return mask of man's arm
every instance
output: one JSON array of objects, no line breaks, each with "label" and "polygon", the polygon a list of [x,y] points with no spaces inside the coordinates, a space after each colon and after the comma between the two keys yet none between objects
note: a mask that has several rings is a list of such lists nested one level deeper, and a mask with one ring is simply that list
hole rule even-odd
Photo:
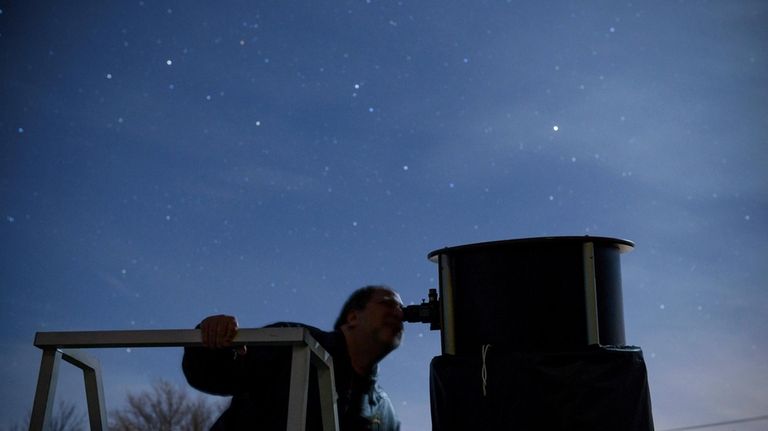
[{"label": "man's arm", "polygon": [[243,391],[242,384],[245,380],[242,376],[245,370],[242,357],[237,357],[234,349],[230,348],[213,349],[204,347],[186,347],[182,362],[182,368],[188,383],[193,387],[204,392],[217,395],[234,395]]},{"label": "man's arm", "polygon": [[220,395],[233,395],[242,391],[241,386],[244,368],[242,355],[246,353],[245,348],[236,350],[230,347],[238,328],[237,320],[234,316],[220,315],[206,317],[197,327],[201,331],[203,347],[189,347],[185,348],[182,366],[184,374],[189,384],[197,389],[208,393]]},{"label": "man's arm", "polygon": [[198,326],[202,334],[203,347],[186,347],[182,363],[183,372],[189,384],[193,387],[204,392],[217,395],[236,395],[251,391],[265,384],[272,385],[278,376],[287,375],[290,369],[290,350],[279,347],[252,347],[248,350],[243,346],[232,348],[232,341],[237,333],[238,325],[234,316],[218,315],[206,317]]}]

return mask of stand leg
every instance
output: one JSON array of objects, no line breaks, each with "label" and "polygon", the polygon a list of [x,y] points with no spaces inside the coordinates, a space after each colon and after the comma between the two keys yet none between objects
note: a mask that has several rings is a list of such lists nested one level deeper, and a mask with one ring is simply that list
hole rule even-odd
[{"label": "stand leg", "polygon": [[55,349],[43,350],[35,397],[29,427],[29,431],[42,431],[50,420],[52,415],[59,366],[62,353]]},{"label": "stand leg", "polygon": [[293,346],[288,412],[287,431],[304,431],[306,423],[306,413],[308,386],[309,379],[310,349],[305,345]]},{"label": "stand leg", "polygon": [[62,350],[64,360],[80,368],[83,372],[90,427],[91,431],[102,431],[107,429],[107,422],[100,368],[99,361],[80,351],[74,350]]},{"label": "stand leg", "polygon": [[320,392],[320,399],[323,427],[323,431],[338,431],[338,415],[336,401],[336,396],[334,380],[333,369],[325,366],[317,366],[318,380]]}]

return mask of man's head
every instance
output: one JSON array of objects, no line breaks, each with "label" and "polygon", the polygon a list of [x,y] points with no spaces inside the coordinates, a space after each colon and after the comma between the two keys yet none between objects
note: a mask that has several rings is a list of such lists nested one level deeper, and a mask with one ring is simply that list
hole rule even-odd
[{"label": "man's head", "polygon": [[403,304],[398,293],[386,286],[380,285],[362,287],[352,293],[345,303],[334,325],[334,330],[342,330],[346,332],[355,332],[359,337],[367,338],[377,346],[382,348],[385,355],[399,346],[403,332],[403,314],[402,310]]}]

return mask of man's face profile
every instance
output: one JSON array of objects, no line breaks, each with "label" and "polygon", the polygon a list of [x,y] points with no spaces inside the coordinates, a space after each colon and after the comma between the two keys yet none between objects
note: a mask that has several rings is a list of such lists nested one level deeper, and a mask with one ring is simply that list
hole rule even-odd
[{"label": "man's face profile", "polygon": [[403,315],[402,308],[403,304],[399,294],[391,290],[385,289],[377,289],[369,300],[364,309],[355,311],[350,322],[355,321],[355,325],[370,335],[376,343],[379,343],[389,350],[393,350],[399,346],[403,335]]}]

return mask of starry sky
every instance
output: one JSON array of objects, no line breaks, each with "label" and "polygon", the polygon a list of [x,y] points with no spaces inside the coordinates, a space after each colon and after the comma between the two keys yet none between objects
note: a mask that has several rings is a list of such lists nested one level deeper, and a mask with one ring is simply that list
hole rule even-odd
[{"label": "starry sky", "polygon": [[[579,2],[355,0],[187,2],[180,1],[60,2],[1,0],[0,5],[0,399],[0,428],[20,421],[32,405],[40,351],[31,345],[36,331],[191,328],[208,314],[235,314],[244,328],[287,319],[329,328],[350,291],[365,284],[384,283],[398,289],[406,303],[418,303],[437,282],[437,268],[425,255],[438,248],[482,241],[557,235],[594,235],[634,240],[636,249],[622,256],[626,340],[644,349],[657,430],[768,414],[768,223],[768,132],[768,4],[760,1]],[[403,346],[381,364],[381,383],[395,403],[405,431],[429,429],[428,361],[440,352],[439,334],[420,324],[408,324]],[[181,384],[180,349],[113,349],[90,352],[102,361],[107,409],[119,407],[127,391],[143,390],[159,377]],[[81,400],[84,390],[77,374],[63,365],[57,397]],[[732,430],[766,429],[766,420],[730,426]]]}]

